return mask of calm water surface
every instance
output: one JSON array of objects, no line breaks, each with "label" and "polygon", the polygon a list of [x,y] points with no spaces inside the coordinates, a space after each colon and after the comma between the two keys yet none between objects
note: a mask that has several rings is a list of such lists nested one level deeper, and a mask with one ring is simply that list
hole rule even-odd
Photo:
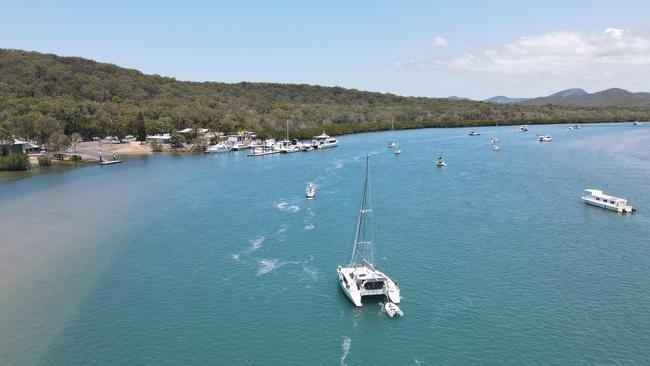
[{"label": "calm water surface", "polygon": [[[131,159],[118,166],[91,167],[0,180],[0,365],[203,365],[210,364],[359,365],[446,364],[507,365],[650,364],[650,128],[618,124],[598,124],[568,132],[567,126],[531,126],[529,133],[519,133],[516,127],[484,128],[480,137],[468,137],[465,129],[430,129],[399,132],[403,155],[395,157],[386,146],[390,132],[343,136],[337,149],[249,159],[244,152],[215,155],[186,155]],[[402,287],[404,319],[391,319],[381,312],[381,300],[367,302],[363,308],[354,308],[337,286],[335,268],[349,260],[362,185],[364,156],[370,153],[377,261]],[[583,204],[578,198],[583,188],[595,188],[629,198],[640,211],[627,217]],[[317,198],[311,203],[304,199],[305,182],[311,178],[317,182]],[[535,132],[553,134],[554,142],[544,144],[536,142]],[[503,151],[492,152],[488,140],[497,132]],[[449,166],[436,169],[433,161],[442,151]]]}]

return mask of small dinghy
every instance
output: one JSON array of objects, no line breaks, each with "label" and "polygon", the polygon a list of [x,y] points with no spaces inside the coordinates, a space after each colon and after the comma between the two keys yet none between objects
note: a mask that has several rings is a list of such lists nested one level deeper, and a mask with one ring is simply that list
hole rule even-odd
[{"label": "small dinghy", "polygon": [[403,312],[401,310],[397,305],[392,302],[388,302],[384,305],[384,309],[389,317],[401,317],[403,316]]}]

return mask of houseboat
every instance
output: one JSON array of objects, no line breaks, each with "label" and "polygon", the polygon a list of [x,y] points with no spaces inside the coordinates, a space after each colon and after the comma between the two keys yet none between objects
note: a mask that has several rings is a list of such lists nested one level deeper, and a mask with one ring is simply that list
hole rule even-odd
[{"label": "houseboat", "polygon": [[586,189],[583,196],[580,198],[586,203],[595,206],[615,211],[621,213],[632,213],[637,210],[630,205],[629,206],[627,199],[606,195],[600,190],[591,189]]}]

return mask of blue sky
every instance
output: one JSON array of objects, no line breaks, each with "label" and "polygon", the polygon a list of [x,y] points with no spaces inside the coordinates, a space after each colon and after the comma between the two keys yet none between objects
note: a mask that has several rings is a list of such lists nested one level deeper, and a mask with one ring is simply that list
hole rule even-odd
[{"label": "blue sky", "polygon": [[544,95],[564,88],[579,87],[592,91],[613,87],[650,92],[650,23],[650,5],[648,1],[470,1],[439,2],[429,1],[238,1],[234,2],[170,1],[29,1],[3,0],[0,27],[0,47],[23,49],[69,56],[78,56],[184,80],[237,82],[256,81],[330,85],[407,95],[442,97],[457,95],[479,99],[495,95],[524,96]]}]

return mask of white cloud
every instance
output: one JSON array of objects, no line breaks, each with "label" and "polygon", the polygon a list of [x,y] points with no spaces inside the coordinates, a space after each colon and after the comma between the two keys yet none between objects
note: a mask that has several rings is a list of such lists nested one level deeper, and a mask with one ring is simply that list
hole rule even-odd
[{"label": "white cloud", "polygon": [[449,43],[447,39],[441,36],[437,36],[433,38],[432,43],[432,47],[437,48],[444,48],[449,46]]},{"label": "white cloud", "polygon": [[463,55],[443,60],[435,60],[430,64],[420,64],[420,68],[445,68],[455,70],[505,74],[551,73],[556,74],[579,72],[596,72],[613,74],[650,67],[650,36],[620,29],[608,28],[604,31],[593,33],[571,32],[557,32],[526,36],[497,48],[469,52]]}]

